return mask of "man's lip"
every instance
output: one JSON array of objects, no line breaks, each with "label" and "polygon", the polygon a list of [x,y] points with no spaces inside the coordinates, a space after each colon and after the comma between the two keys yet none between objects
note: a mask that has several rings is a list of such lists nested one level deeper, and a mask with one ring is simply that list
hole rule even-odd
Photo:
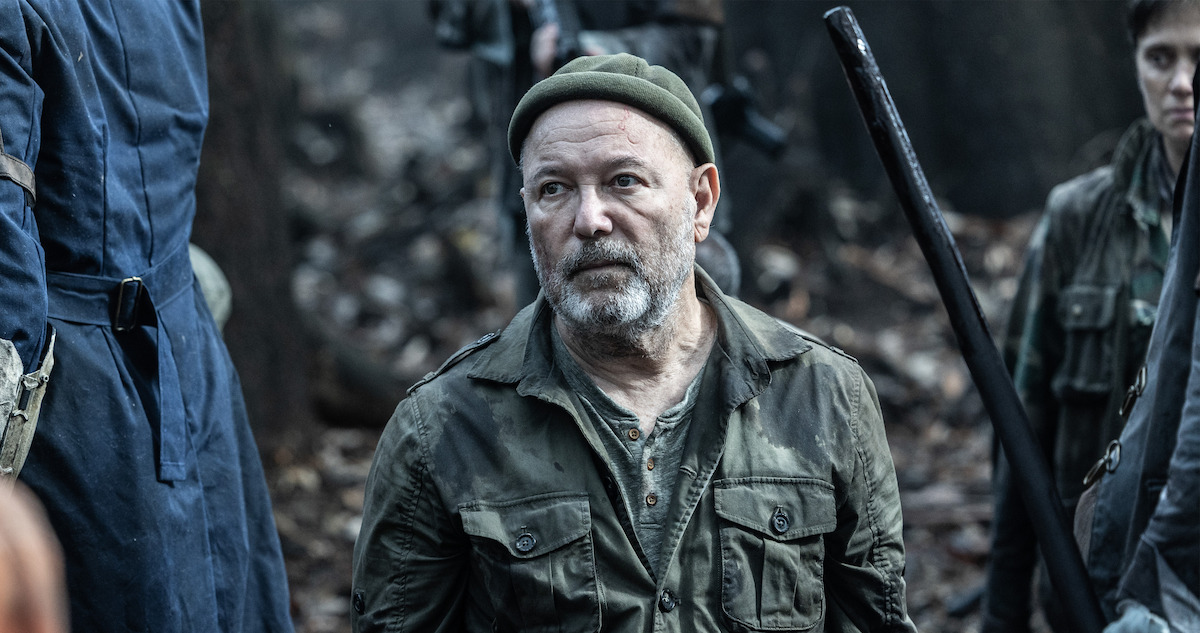
[{"label": "man's lip", "polygon": [[601,268],[615,266],[624,265],[622,262],[610,260],[605,260],[603,261],[598,261],[586,263],[576,267],[574,272],[577,274]]},{"label": "man's lip", "polygon": [[610,269],[621,268],[632,268],[632,265],[626,262],[618,260],[602,260],[598,261],[593,261],[576,266],[570,273],[569,277],[574,278],[590,272],[597,272]]}]

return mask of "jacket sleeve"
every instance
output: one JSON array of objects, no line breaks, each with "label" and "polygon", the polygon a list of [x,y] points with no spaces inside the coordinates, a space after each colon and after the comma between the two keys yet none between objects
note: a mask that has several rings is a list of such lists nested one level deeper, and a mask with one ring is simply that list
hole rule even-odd
[{"label": "jacket sleeve", "polygon": [[827,631],[864,631],[915,632],[915,628],[906,611],[905,556],[902,531],[903,523],[897,480],[887,441],[877,394],[869,378],[859,368],[857,400],[851,425],[854,447],[854,469],[845,499],[838,510],[837,527],[827,540],[826,563]]},{"label": "jacket sleeve", "polygon": [[[37,369],[46,340],[47,301],[45,283],[44,256],[29,196],[21,183],[20,175],[0,175],[0,338],[13,343],[27,373]],[[41,138],[40,117],[43,93],[32,77],[32,52],[26,28],[29,22],[15,3],[6,3],[0,11],[0,149],[0,167],[25,165],[29,170],[35,167]]]},{"label": "jacket sleeve", "polygon": [[415,396],[401,402],[381,437],[366,485],[363,522],[354,550],[352,612],[353,629],[357,632],[447,632],[463,630],[467,550],[465,539],[451,512],[443,506],[431,479],[429,448],[425,442],[426,430]]}]

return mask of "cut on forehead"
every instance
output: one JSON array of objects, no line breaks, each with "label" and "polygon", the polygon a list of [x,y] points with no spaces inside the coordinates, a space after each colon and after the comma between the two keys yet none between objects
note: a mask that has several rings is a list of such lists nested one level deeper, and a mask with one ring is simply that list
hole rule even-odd
[{"label": "cut on forehead", "polygon": [[572,123],[585,124],[585,118],[592,117],[599,118],[608,113],[621,112],[619,116],[626,120],[635,117],[646,125],[646,129],[655,129],[678,151],[690,167],[697,166],[696,157],[678,132],[659,119],[634,106],[619,102],[604,100],[575,100],[556,104],[541,114],[533,123],[521,146],[521,157],[518,167],[523,169],[531,142],[545,135],[549,126],[557,127]]}]

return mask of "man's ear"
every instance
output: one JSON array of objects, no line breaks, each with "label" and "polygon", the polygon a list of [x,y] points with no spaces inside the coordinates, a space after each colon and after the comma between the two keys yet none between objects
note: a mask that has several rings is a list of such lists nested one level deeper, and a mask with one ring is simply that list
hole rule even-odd
[{"label": "man's ear", "polygon": [[692,191],[696,205],[696,209],[693,221],[695,229],[695,242],[699,243],[706,239],[712,223],[720,195],[720,184],[718,171],[714,163],[707,163],[697,167],[692,171],[691,178]]}]

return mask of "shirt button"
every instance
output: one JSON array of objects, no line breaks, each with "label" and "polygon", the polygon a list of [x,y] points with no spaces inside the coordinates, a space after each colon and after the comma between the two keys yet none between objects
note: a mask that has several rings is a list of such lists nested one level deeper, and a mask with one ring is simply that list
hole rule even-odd
[{"label": "shirt button", "polygon": [[627,434],[630,440],[637,441],[640,437],[640,431],[637,427],[629,429]]},{"label": "shirt button", "polygon": [[647,462],[647,469],[649,470],[653,470],[655,466],[655,463],[653,458],[649,458]]},{"label": "shirt button", "polygon": [[669,590],[663,590],[660,595],[659,604],[659,608],[664,612],[671,612],[677,605],[677,600],[673,593]]},{"label": "shirt button", "polygon": [[536,540],[532,534],[525,532],[518,536],[515,543],[515,548],[522,553],[528,553],[536,546]]},{"label": "shirt button", "polygon": [[656,505],[658,500],[655,494],[652,493],[646,496],[646,502],[648,506],[652,506]]}]

